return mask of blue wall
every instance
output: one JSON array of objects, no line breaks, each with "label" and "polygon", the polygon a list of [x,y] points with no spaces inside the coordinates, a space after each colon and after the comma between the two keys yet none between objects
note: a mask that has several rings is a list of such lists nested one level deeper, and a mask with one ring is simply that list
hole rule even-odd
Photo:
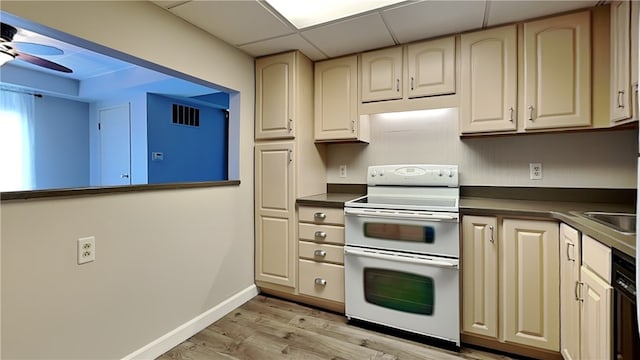
[{"label": "blue wall", "polygon": [[69,188],[89,186],[89,104],[45,95],[44,97],[35,99],[34,146],[36,189]]},{"label": "blue wall", "polygon": [[[208,106],[201,101],[191,101],[187,98],[179,99],[148,93],[147,100],[148,171],[148,184],[228,180],[228,121],[225,116],[226,111],[216,106]],[[176,124],[172,123],[172,107],[173,103],[200,108],[200,127],[195,127]],[[162,152],[164,160],[151,160],[151,152]]]}]

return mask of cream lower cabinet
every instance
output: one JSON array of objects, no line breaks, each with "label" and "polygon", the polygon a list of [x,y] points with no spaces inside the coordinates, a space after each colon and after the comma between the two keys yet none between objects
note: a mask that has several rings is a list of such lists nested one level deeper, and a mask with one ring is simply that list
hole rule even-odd
[{"label": "cream lower cabinet", "polygon": [[581,339],[580,358],[589,359],[607,360],[612,358],[612,324],[613,310],[612,305],[613,289],[610,284],[611,278],[611,249],[592,238],[582,234],[582,263],[580,273],[580,335]]},{"label": "cream lower cabinet", "polygon": [[462,331],[478,334],[497,339],[498,333],[498,254],[497,231],[497,218],[484,216],[464,216],[462,229],[463,233],[462,254],[463,261],[462,282],[464,286],[462,300],[463,311],[462,322]]},{"label": "cream lower cabinet", "polygon": [[580,235],[578,231],[565,224],[560,224],[560,245],[559,249],[560,269],[560,296],[561,346],[561,354],[565,360],[580,360],[580,355],[581,337],[579,336],[580,332],[580,304],[577,293],[580,280],[581,254],[581,244]]},{"label": "cream lower cabinet", "polygon": [[344,307],[344,216],[342,208],[334,208],[310,206],[298,206],[298,221],[299,287],[300,294],[316,298],[320,301],[326,301],[330,308]]},{"label": "cream lower cabinet", "polygon": [[274,284],[291,287],[296,287],[296,240],[294,237],[295,213],[294,177],[295,171],[292,156],[294,149],[294,142],[282,142],[278,143],[256,144],[255,149],[255,217],[256,251],[255,274],[256,279]]},{"label": "cream lower cabinet", "polygon": [[516,219],[488,216],[473,216],[465,215],[463,219],[462,260],[462,305],[462,331],[463,341],[498,348],[528,356],[543,357],[559,352],[559,265],[558,261],[559,225],[553,221]]},{"label": "cream lower cabinet", "polygon": [[585,235],[580,236],[578,231],[565,224],[561,224],[561,244],[559,253],[561,261],[561,354],[565,360],[580,359],[590,359],[607,360],[612,358],[612,288],[609,283],[611,262],[610,249],[593,239]]}]

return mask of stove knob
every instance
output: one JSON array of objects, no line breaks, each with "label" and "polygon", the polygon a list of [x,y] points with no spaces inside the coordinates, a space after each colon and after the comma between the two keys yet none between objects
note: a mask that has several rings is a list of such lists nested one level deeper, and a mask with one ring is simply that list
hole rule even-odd
[{"label": "stove knob", "polygon": [[437,169],[439,170],[435,170],[435,173],[439,176],[443,176],[443,173],[441,169]]},{"label": "stove knob", "polygon": [[450,172],[449,177],[454,177],[456,171],[453,169],[451,169]]},{"label": "stove knob", "polygon": [[452,173],[450,169],[447,169],[443,170],[443,172],[444,176],[451,177],[452,177]]},{"label": "stove knob", "polygon": [[371,172],[371,177],[375,177],[377,174],[377,173],[375,170]]}]

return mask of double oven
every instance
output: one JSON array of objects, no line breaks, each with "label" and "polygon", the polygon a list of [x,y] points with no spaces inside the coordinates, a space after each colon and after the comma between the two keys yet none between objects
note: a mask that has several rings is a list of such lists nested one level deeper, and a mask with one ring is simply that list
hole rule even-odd
[{"label": "double oven", "polygon": [[459,204],[458,170],[456,165],[387,165],[368,167],[367,196],[345,203],[345,310],[347,318],[365,321],[442,340],[459,348],[460,344],[459,317]]}]

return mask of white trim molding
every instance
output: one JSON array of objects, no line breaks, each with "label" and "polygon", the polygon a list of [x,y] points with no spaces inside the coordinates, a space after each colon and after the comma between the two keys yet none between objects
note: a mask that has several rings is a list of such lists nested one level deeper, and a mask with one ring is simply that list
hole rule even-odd
[{"label": "white trim molding", "polygon": [[212,308],[148,344],[128,355],[122,358],[122,360],[154,359],[176,346],[234,310],[257,295],[258,291],[256,285],[252,285],[239,292]]}]

